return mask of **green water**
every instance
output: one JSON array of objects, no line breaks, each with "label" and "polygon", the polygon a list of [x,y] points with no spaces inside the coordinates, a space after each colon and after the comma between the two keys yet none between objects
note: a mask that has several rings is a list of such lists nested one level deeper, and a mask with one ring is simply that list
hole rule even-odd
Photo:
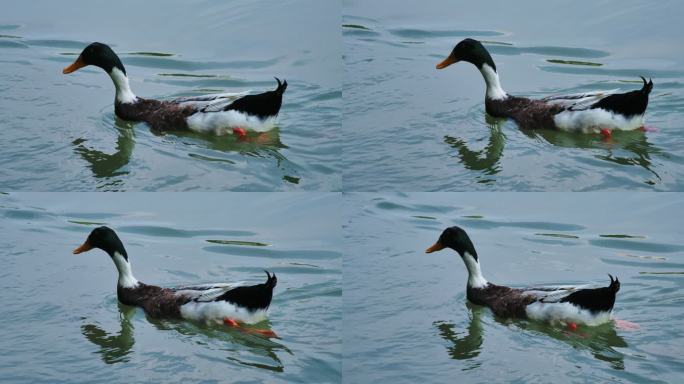
[{"label": "green water", "polygon": [[[433,1],[417,4],[411,1],[369,1],[345,0],[343,9],[344,69],[344,190],[363,191],[551,191],[628,190],[671,191],[684,189],[682,115],[684,104],[684,51],[679,49],[684,7],[678,2],[649,3],[636,1],[568,2],[563,3],[492,1],[485,2]],[[464,62],[439,71],[434,68],[466,36],[481,40],[493,56],[504,89],[512,95],[532,97],[613,89],[632,90],[642,87],[638,76],[653,77],[654,86],[646,116],[647,126],[655,128],[650,132],[616,132],[609,141],[597,135],[580,135],[546,130],[528,131],[519,129],[511,120],[489,118],[484,111],[484,81],[475,67]]]},{"label": "green water", "polygon": [[[0,281],[3,326],[0,331],[0,368],[3,383],[143,383],[156,382],[251,383],[256,382],[285,383],[300,382],[339,383],[341,371],[341,213],[338,194],[175,194],[33,193],[0,195],[0,258],[3,264]],[[279,276],[268,319],[257,327],[272,329],[280,337],[269,339],[219,326],[207,326],[190,322],[148,319],[141,309],[119,304],[116,297],[116,270],[110,258],[100,250],[73,256],[70,251],[82,243],[95,226],[101,223],[116,229],[126,246],[136,277],[143,282],[171,287],[197,283],[246,281],[259,284],[265,280],[264,268]],[[209,240],[240,241],[232,244],[213,243]],[[266,242],[268,247],[254,246]]]},{"label": "green water", "polygon": [[[0,15],[0,91],[4,95],[0,106],[2,150],[0,154],[2,187],[11,190],[46,191],[140,191],[243,190],[257,191],[340,190],[339,137],[341,98],[339,4],[328,1],[233,1],[229,2],[173,1],[162,4],[132,1],[100,2],[38,0],[33,2],[11,2]],[[220,92],[261,91],[275,89],[274,75],[289,82],[276,128],[259,137],[252,135],[247,141],[228,136],[183,133],[153,134],[145,124],[133,124],[117,119],[113,112],[114,87],[108,76],[100,69],[86,69],[64,76],[61,71],[93,40],[108,43],[122,58],[134,92],[141,97],[163,99]]]},{"label": "green water", "polygon": [[[527,383],[590,383],[603,382],[678,383],[684,370],[681,349],[684,339],[684,245],[679,228],[684,207],[684,197],[678,194],[602,193],[460,193],[364,194],[345,194],[345,275],[343,345],[345,382],[440,383],[448,382]],[[576,332],[536,322],[495,318],[487,308],[468,304],[465,295],[467,272],[458,254],[449,250],[425,255],[424,250],[437,240],[443,229],[456,224],[467,230],[477,250],[484,276],[492,283],[521,287],[546,285],[609,284],[608,273],[619,277],[621,285],[616,301],[613,317],[638,324],[639,330],[625,330],[610,324],[594,327],[580,326]],[[605,238],[604,234],[627,234],[633,238]]]}]

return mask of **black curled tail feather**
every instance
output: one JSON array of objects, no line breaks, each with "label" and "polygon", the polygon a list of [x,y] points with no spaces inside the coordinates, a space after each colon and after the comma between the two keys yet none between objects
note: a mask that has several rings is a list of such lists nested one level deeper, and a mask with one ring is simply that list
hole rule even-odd
[{"label": "black curled tail feather", "polygon": [[275,275],[265,271],[267,275],[267,280],[263,283],[255,285],[238,286],[226,292],[213,301],[226,301],[234,304],[240,307],[245,308],[250,311],[263,310],[268,309],[272,300],[273,290],[277,283],[277,279]]},{"label": "black curled tail feather", "polygon": [[643,84],[642,89],[624,93],[612,94],[605,97],[593,104],[590,108],[595,109],[602,109],[616,113],[628,118],[634,116],[643,115],[648,107],[649,95],[653,87],[652,79],[647,82],[644,77],[641,77]]},{"label": "black curled tail feather", "polygon": [[574,292],[560,300],[560,302],[569,302],[583,309],[593,312],[612,311],[615,301],[616,295],[620,288],[620,283],[618,279],[609,274],[610,280],[610,285],[606,287],[581,289]]},{"label": "black curled tail feather", "polygon": [[281,95],[284,93],[287,88],[288,84],[286,80],[281,81],[279,78],[275,77],[274,77],[276,80],[278,84],[278,87],[273,91]]},{"label": "black curled tail feather", "polygon": [[281,107],[283,94],[288,85],[286,81],[281,82],[277,77],[278,86],[275,90],[264,92],[259,94],[247,95],[240,98],[234,101],[223,109],[224,111],[233,110],[263,119],[269,118],[277,116]]},{"label": "black curled tail feather", "polygon": [[640,76],[643,82],[643,86],[641,90],[641,92],[646,94],[648,95],[652,91],[653,85],[652,79],[649,78],[649,79],[648,83],[645,78],[641,76]]},{"label": "black curled tail feather", "polygon": [[277,284],[277,278],[275,274],[276,273],[270,274],[268,271],[264,270],[264,271],[267,275],[267,280],[264,284],[271,289],[273,289]]},{"label": "black curled tail feather", "polygon": [[617,293],[619,291],[620,287],[620,283],[618,277],[617,279],[617,275],[614,279],[612,275],[608,274],[610,278],[611,283],[610,284],[608,287],[613,293]]}]

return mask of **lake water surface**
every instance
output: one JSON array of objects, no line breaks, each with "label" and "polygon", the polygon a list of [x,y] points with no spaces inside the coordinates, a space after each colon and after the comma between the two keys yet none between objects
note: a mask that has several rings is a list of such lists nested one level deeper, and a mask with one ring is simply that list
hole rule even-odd
[{"label": "lake water surface", "polygon": [[[341,70],[340,3],[333,1],[242,1],[218,2],[202,0],[155,2],[122,1],[110,2],[67,1],[59,2],[41,0],[29,2],[11,2],[0,15],[0,112],[2,149],[0,153],[2,187],[8,190],[49,191],[142,190],[146,191],[231,190],[312,190],[340,190],[340,152]],[[276,88],[274,75],[289,82],[276,128],[263,135],[250,135],[247,140],[237,140],[233,135],[219,136],[178,132],[157,136],[144,123],[133,124],[117,119],[113,111],[114,85],[100,68],[89,68],[64,76],[61,69],[71,63],[84,47],[94,41],[106,42],[118,53],[127,70],[133,91],[139,96],[162,99],[219,92],[264,91]]]},{"label": "lake water surface", "polygon": [[[654,3],[638,1],[524,2],[492,1],[485,2],[441,1],[369,1],[345,0],[343,9],[344,69],[344,190],[365,191],[454,191],[487,190],[535,191],[638,190],[684,190],[684,126],[681,121],[684,110],[684,52],[681,48],[683,3],[670,1]],[[597,135],[583,135],[543,130],[521,131],[511,120],[487,118],[484,111],[484,81],[475,67],[464,62],[439,71],[434,68],[466,36],[484,41],[496,64],[504,89],[512,95],[534,97],[620,88],[624,91],[641,88],[639,76],[652,77],[655,84],[647,112],[647,126],[654,128],[649,132],[618,132],[608,141]]]},{"label": "lake water surface", "polygon": [[[11,3],[0,15],[0,262],[0,321],[0,380],[15,383],[225,383],[276,383],[613,382],[672,383],[684,376],[684,242],[681,235],[684,195],[664,192],[684,190],[684,52],[681,48],[683,2],[555,2],[359,0],[212,1],[102,2],[37,0]],[[102,70],[88,68],[67,76],[60,72],[93,40],[108,43],[121,56],[136,95],[162,99],[211,93],[273,90],[276,76],[289,82],[276,128],[264,134],[250,134],[246,139],[181,132],[154,134],[145,123],[133,124],[114,117],[114,86]],[[645,132],[616,132],[612,138],[539,130],[521,130],[511,121],[485,116],[483,79],[471,64],[459,64],[438,72],[434,67],[466,36],[482,40],[496,61],[504,88],[513,95],[535,97],[619,88],[625,91],[641,87],[639,75],[654,78]],[[266,338],[225,327],[148,318],[142,310],[117,303],[115,268],[105,253],[70,254],[100,224],[114,228],[123,239],[139,280],[164,286],[227,281],[263,282],[265,268],[279,277],[268,319],[256,326],[274,331],[279,338]],[[622,284],[615,306],[614,318],[637,324],[633,330],[611,324],[575,330],[528,321],[495,318],[488,309],[466,303],[466,268],[453,251],[423,254],[446,226],[460,225],[471,234],[489,281],[512,286],[608,283],[608,273],[618,276]],[[615,193],[500,193],[504,191],[598,191]]]},{"label": "lake water surface", "polygon": [[[191,383],[290,383],[294,382],[339,383],[341,372],[341,213],[338,194],[176,194],[168,193],[84,194],[11,194],[0,195],[0,258],[3,264],[0,280],[1,329],[0,338],[2,382],[18,383]],[[256,326],[273,330],[280,338],[268,338],[247,334],[222,326],[207,326],[190,322],[147,318],[141,309],[119,304],[116,295],[116,269],[106,253],[97,250],[79,255],[70,254],[96,226],[105,224],[115,229],[124,242],[136,277],[145,283],[172,286],[200,283],[242,281],[259,284],[265,280],[264,268],[277,274],[278,280],[268,319]]]},{"label": "lake water surface", "polygon": [[[684,208],[684,197],[677,194],[647,193],[550,193],[532,194],[462,193],[368,194],[345,195],[345,275],[343,341],[345,382],[408,383],[482,382],[493,383],[595,383],[599,382],[678,383],[684,373],[684,361],[681,353],[684,342],[684,242],[679,229]],[[425,255],[424,251],[437,240],[443,229],[456,224],[467,230],[479,255],[484,276],[493,283],[519,287],[591,283],[604,286],[609,283],[608,273],[618,276],[621,283],[613,317],[638,324],[637,330],[627,330],[608,324],[592,328],[580,325],[576,331],[535,322],[495,318],[488,308],[468,304],[465,295],[467,272],[457,253],[449,250]]]}]

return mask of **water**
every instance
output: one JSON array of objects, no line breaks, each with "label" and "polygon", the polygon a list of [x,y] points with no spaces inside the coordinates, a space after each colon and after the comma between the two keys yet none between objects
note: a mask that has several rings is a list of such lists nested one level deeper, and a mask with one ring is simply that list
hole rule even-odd
[{"label": "water", "polygon": [[[110,383],[189,382],[215,383],[292,382],[338,383],[341,375],[341,211],[338,206],[339,194],[185,194],[15,193],[0,195],[0,259],[3,263],[0,284],[3,328],[0,332],[0,371],[5,382],[22,383],[85,383],[103,380]],[[119,304],[116,297],[116,270],[108,256],[99,250],[75,256],[70,251],[83,242],[92,228],[103,223],[116,229],[125,243],[136,277],[144,282],[168,286],[207,282],[234,281],[263,282],[266,268],[279,276],[268,320],[257,326],[272,329],[280,338],[270,339],[242,333],[223,326],[208,326],[182,321],[148,319],[141,309]],[[225,241],[249,242],[236,244],[220,244]]]},{"label": "water", "polygon": [[[455,191],[488,190],[538,191],[551,190],[683,190],[684,171],[683,142],[681,115],[684,108],[684,51],[678,48],[683,30],[680,19],[684,6],[676,2],[651,3],[610,1],[556,4],[502,1],[474,2],[432,1],[418,5],[410,1],[346,1],[343,7],[344,72],[344,189],[358,191]],[[487,118],[484,112],[484,81],[475,67],[465,62],[440,71],[435,68],[465,36],[485,41],[496,63],[504,89],[511,94],[532,97],[620,88],[624,91],[641,88],[640,75],[652,78],[655,85],[647,112],[647,125],[655,128],[654,132],[621,132],[606,142],[598,135],[582,135],[549,131],[522,131],[511,121]]]},{"label": "water", "polygon": [[[618,193],[555,193],[529,194],[475,193],[450,194],[436,193],[388,194],[345,194],[345,242],[344,337],[344,382],[443,383],[449,378],[464,382],[546,383],[551,382],[620,382],[665,383],[678,382],[684,372],[681,348],[684,338],[684,242],[678,229],[684,209],[684,197],[672,194]],[[491,282],[512,286],[594,283],[607,286],[609,273],[618,276],[621,282],[613,316],[640,325],[638,330],[623,330],[609,323],[592,329],[581,325],[576,332],[536,322],[495,318],[487,308],[468,304],[465,297],[466,269],[456,252],[448,250],[427,255],[423,251],[436,241],[444,228],[456,224],[468,231],[478,253],[484,276]]]},{"label": "water", "polygon": [[[0,154],[2,187],[8,190],[50,191],[123,191],[256,190],[261,191],[340,190],[339,131],[341,107],[341,40],[339,28],[340,4],[333,1],[232,1],[228,3],[195,0],[166,2],[162,5],[132,1],[100,2],[67,1],[59,4],[42,0],[34,2],[14,2],[0,14],[0,91],[4,96],[0,106],[2,150]],[[66,76],[60,72],[91,41],[107,42],[120,55],[129,75],[133,92],[142,97],[165,99],[218,92],[263,91],[275,88],[274,75],[289,82],[276,128],[265,135],[240,142],[232,136],[222,137],[178,132],[157,136],[144,123],[134,124],[116,119],[113,109],[114,88],[108,76],[99,69],[85,69]]]},{"label": "water", "polygon": [[[677,383],[684,373],[681,347],[684,342],[684,243],[680,231],[684,197],[662,191],[684,191],[684,125],[684,52],[681,48],[683,3],[623,1],[542,3],[359,0],[212,1],[100,2],[38,0],[12,3],[0,15],[0,190],[0,226],[0,321],[0,376],[11,383],[175,383],[304,383],[583,382]],[[67,76],[60,72],[92,41],[106,42],[120,55],[137,96],[162,99],[222,92],[273,90],[276,76],[289,82],[276,128],[264,134],[250,134],[247,139],[186,132],[153,133],[146,124],[122,121],[113,114],[114,85],[100,69],[87,68]],[[483,79],[471,64],[459,64],[438,72],[435,67],[465,36],[482,40],[495,59],[504,88],[513,95],[535,97],[619,88],[625,91],[642,87],[638,75],[654,78],[645,132],[616,132],[612,138],[519,128],[511,121],[485,116]],[[70,253],[99,224],[116,228],[128,249],[137,279],[165,286],[226,281],[264,282],[266,268],[279,276],[268,320],[255,325],[279,335],[271,339],[221,326],[148,318],[141,309],[120,304],[115,294],[116,268],[100,251],[75,256]],[[494,318],[490,310],[466,302],[466,270],[454,252],[423,254],[447,225],[466,227],[479,251],[485,276],[492,282],[513,286],[606,283],[610,272],[622,281],[614,317],[639,326],[632,330],[612,323],[575,330],[531,321]],[[503,191],[598,191],[614,193],[507,193]]]}]

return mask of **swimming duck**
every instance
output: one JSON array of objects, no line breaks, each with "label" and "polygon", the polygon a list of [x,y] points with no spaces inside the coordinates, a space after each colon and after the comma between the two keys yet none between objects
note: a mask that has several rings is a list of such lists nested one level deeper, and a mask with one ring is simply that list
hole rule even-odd
[{"label": "swimming duck", "polygon": [[246,133],[245,129],[266,131],[272,128],[281,107],[282,96],[287,87],[287,83],[276,78],[277,86],[275,90],[253,95],[242,93],[227,93],[195,97],[185,97],[167,101],[139,98],[131,90],[126,71],[120,59],[108,45],[96,42],[87,46],[73,63],[62,70],[65,75],[89,65],[97,66],[109,74],[116,88],[115,105],[115,112],[118,117],[125,120],[146,122],[156,131],[187,129],[199,132],[209,132],[217,134],[232,133],[243,137]]},{"label": "swimming duck", "polygon": [[619,280],[610,276],[610,284],[606,287],[597,288],[567,287],[513,288],[492,284],[485,279],[481,271],[478,255],[467,233],[457,225],[444,230],[436,243],[427,249],[425,253],[432,253],[447,248],[453,249],[460,255],[468,270],[467,299],[475,304],[489,307],[496,316],[505,317],[526,318],[554,323],[597,325],[610,321],[616,295],[620,288]]},{"label": "swimming duck", "polygon": [[549,128],[573,132],[609,134],[613,130],[633,130],[644,126],[644,116],[653,84],[651,80],[647,81],[642,76],[643,84],[642,89],[618,94],[617,90],[583,93],[560,96],[551,96],[538,100],[512,96],[504,91],[499,80],[497,69],[491,56],[487,50],[479,41],[469,38],[463,40],[456,45],[448,57],[437,65],[436,69],[442,69],[460,61],[465,61],[473,64],[479,69],[486,83],[485,109],[488,114],[495,117],[512,118],[523,128]]},{"label": "swimming duck", "polygon": [[122,304],[141,307],[150,316],[156,318],[175,318],[206,322],[221,322],[235,326],[238,321],[250,324],[258,322],[265,318],[272,299],[273,290],[277,283],[276,275],[268,273],[266,283],[255,285],[248,285],[244,283],[227,283],[205,284],[172,288],[164,288],[139,282],[133,275],[130,260],[121,240],[113,229],[104,226],[93,229],[83,244],[74,250],[73,254],[79,254],[95,248],[103,250],[110,256],[118,271],[117,297]]}]

